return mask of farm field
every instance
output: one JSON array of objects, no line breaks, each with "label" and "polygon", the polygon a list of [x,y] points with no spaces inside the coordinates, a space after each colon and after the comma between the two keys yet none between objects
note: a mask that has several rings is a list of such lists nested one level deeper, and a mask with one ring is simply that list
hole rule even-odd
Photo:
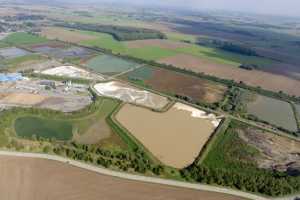
[{"label": "farm field", "polygon": [[16,32],[18,33],[13,33],[9,35],[4,39],[2,41],[7,43],[11,45],[27,45],[39,43],[46,42],[47,40],[46,38],[40,37],[26,33],[22,32]]},{"label": "farm field", "polygon": [[[192,200],[196,199],[215,200],[245,200],[245,199],[225,194],[193,190],[155,184],[137,182],[99,174],[75,167],[66,164],[53,161],[29,158],[2,156],[0,158],[0,176],[2,177],[0,181],[0,191],[3,199],[24,200],[33,200],[48,199],[65,200],[67,196],[72,197],[72,200],[92,199],[123,200],[155,200],[161,199],[168,200],[181,199]],[[23,186],[19,187],[16,193],[16,186]],[[28,192],[33,190],[38,192]],[[52,176],[49,178],[49,173]]]},{"label": "farm field", "polygon": [[25,65],[28,65],[34,63],[39,62],[46,59],[46,58],[40,55],[36,54],[29,54],[27,55],[10,59],[8,59],[0,60],[0,68],[4,68],[10,71],[14,71],[17,69],[21,68]]},{"label": "farm field", "polygon": [[148,87],[152,89],[170,94],[175,94],[179,95],[186,96],[197,102],[197,101],[207,103],[214,103],[218,102],[222,100],[227,89],[225,86],[202,79],[171,71],[159,68],[155,68],[149,67],[144,66],[133,71],[127,73],[122,76],[123,79]]},{"label": "farm field", "polygon": [[128,70],[138,66],[138,65],[139,64],[128,61],[127,61],[123,59],[108,55],[100,55],[88,60],[85,64],[85,66],[99,73],[106,75],[112,75],[116,74],[121,73]]},{"label": "farm field", "polygon": [[76,32],[85,35],[89,35],[95,38],[92,39],[90,40],[81,41],[80,44],[83,45],[91,47],[97,47],[111,50],[115,53],[122,53],[126,52],[127,49],[125,44],[114,39],[112,35],[104,33],[93,32],[87,31],[78,31]]},{"label": "farm field", "polygon": [[42,30],[41,35],[49,39],[56,39],[61,40],[67,42],[75,43],[79,43],[85,41],[97,39],[94,36],[86,34],[82,34],[79,32],[67,29],[56,27],[44,27]]},{"label": "farm field", "polygon": [[31,53],[25,50],[14,47],[9,47],[11,48],[1,48],[0,51],[0,58],[3,57],[5,59],[11,59],[19,57],[25,56]]},{"label": "farm field", "polygon": [[72,137],[72,125],[66,121],[60,120],[43,119],[43,118],[27,116],[28,117],[21,117],[16,119],[15,124],[15,128],[16,134],[20,137],[28,138],[30,139],[35,135],[36,137],[40,137],[49,139],[54,138],[58,140],[70,140]]},{"label": "farm field", "polygon": [[[146,41],[120,42],[113,39],[113,37],[107,34],[102,34],[98,39],[85,41],[81,44],[89,46],[96,46],[102,48],[112,49],[114,53],[119,53],[128,55],[148,60],[155,60],[167,64],[173,65],[177,67],[189,69],[197,72],[201,72],[229,80],[233,79],[238,82],[242,81],[247,84],[254,86],[262,86],[262,88],[278,92],[280,90],[292,95],[300,96],[300,92],[296,89],[295,85],[300,87],[300,81],[294,78],[278,69],[278,63],[266,59],[255,57],[245,56],[201,46],[188,44],[176,41],[164,40],[155,40],[154,44],[150,44]],[[243,63],[249,63],[256,64],[262,67],[262,71],[257,70],[249,71],[238,68],[238,66]],[[99,33],[88,32],[88,33],[80,31],[83,34],[96,35]],[[183,46],[180,48],[174,49],[179,46]],[[276,67],[273,69],[271,65]]]},{"label": "farm field", "polygon": [[137,139],[158,159],[165,164],[177,168],[183,168],[191,164],[198,155],[205,144],[220,122],[214,114],[208,114],[203,111],[194,108],[180,103],[177,103],[166,112],[162,113],[154,112],[150,110],[128,104],[123,106],[116,116],[117,121],[124,127]]},{"label": "farm field", "polygon": [[184,68],[196,72],[203,73],[215,76],[226,79],[233,80],[237,82],[241,81],[252,86],[260,86],[265,89],[271,90],[277,92],[281,90],[291,95],[300,96],[300,91],[296,88],[300,87],[300,81],[292,79],[288,77],[265,72],[261,71],[254,70],[250,71],[242,69],[226,64],[222,64],[210,61],[206,59],[201,59],[195,56],[184,54],[180,54],[175,56],[167,58],[161,59],[159,62],[172,65],[180,68]]},{"label": "farm field", "polygon": [[133,87],[127,85],[120,82],[112,81],[113,82],[99,83],[95,85],[94,84],[94,88],[100,96],[105,96],[119,99],[123,101],[140,105],[155,109],[161,109],[165,107],[169,102],[167,98],[150,92]]},{"label": "farm field", "polygon": [[283,127],[285,129],[292,131],[297,131],[297,124],[292,108],[290,104],[286,102],[260,95],[255,95],[254,100],[247,103],[247,111],[248,113],[257,117],[260,119],[268,122],[279,127]]},{"label": "farm field", "polygon": [[76,58],[83,59],[83,58],[87,58],[93,55],[95,53],[85,48],[67,45],[57,42],[50,42],[48,43],[44,43],[30,46],[29,48],[33,51],[38,53],[45,54],[49,56],[53,57],[57,59]]}]

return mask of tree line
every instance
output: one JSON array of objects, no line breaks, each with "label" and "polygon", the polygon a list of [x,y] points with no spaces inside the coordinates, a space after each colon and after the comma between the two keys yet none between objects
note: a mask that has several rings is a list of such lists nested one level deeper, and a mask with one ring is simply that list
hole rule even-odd
[{"label": "tree line", "polygon": [[93,24],[73,23],[59,23],[55,25],[57,26],[61,26],[62,27],[81,30],[97,32],[106,33],[112,35],[116,40],[121,41],[139,40],[150,39],[166,39],[166,35],[159,31],[150,29],[121,26],[111,25],[97,25]]}]

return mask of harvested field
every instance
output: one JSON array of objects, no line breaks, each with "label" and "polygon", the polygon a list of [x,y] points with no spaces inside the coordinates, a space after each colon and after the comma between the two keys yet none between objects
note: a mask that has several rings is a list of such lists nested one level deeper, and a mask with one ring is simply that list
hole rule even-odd
[{"label": "harvested field", "polygon": [[11,94],[7,94],[4,98],[3,97],[0,101],[1,104],[7,104],[20,105],[33,106],[38,104],[41,103],[47,99],[47,97],[41,95],[24,93],[9,93]]},{"label": "harvested field", "polygon": [[171,71],[163,69],[146,67],[142,67],[126,74],[123,77],[134,82],[137,81],[142,81],[145,85],[150,87],[155,90],[167,93],[176,94],[189,97],[193,100],[208,103],[213,103],[218,102],[222,100],[227,89],[225,86],[212,82],[202,79],[194,77]]},{"label": "harvested field", "polygon": [[175,49],[182,48],[188,48],[189,46],[188,44],[180,42],[177,42],[169,40],[151,39],[147,40],[139,40],[126,42],[127,47],[132,48],[142,48],[151,46],[154,47],[158,47],[164,49],[177,50]]},{"label": "harvested field", "polygon": [[288,94],[293,95],[300,96],[300,90],[298,89],[300,86],[300,81],[283,76],[256,70],[249,71],[234,67],[224,64],[218,63],[204,59],[199,58],[194,56],[184,54],[180,54],[175,56],[170,57],[159,60],[159,62],[173,65],[177,67],[184,68],[198,72],[202,72],[211,75],[226,79],[233,80],[238,82],[243,81],[243,82],[252,86],[260,86],[265,89],[271,90],[277,92],[281,90]]},{"label": "harvested field", "polygon": [[156,109],[161,109],[166,106],[169,102],[167,98],[147,91],[138,89],[119,82],[111,81],[113,82],[99,83],[94,86],[94,87],[100,96],[105,96],[119,99],[123,101],[140,105]]},{"label": "harvested field", "polygon": [[60,66],[58,67],[47,69],[41,72],[42,74],[49,75],[59,76],[66,77],[76,78],[87,79],[91,79],[104,80],[104,78],[98,75],[93,74],[83,69],[72,66]]},{"label": "harvested field", "polygon": [[245,200],[241,198],[219,193],[207,192],[155,184],[145,183],[127,180],[99,174],[75,167],[53,161],[39,159],[14,157],[10,156],[0,156],[0,176],[2,177],[0,181],[0,190],[2,198],[8,200],[44,200],[49,199],[64,200],[68,197],[73,200],[97,200],[101,199],[110,200],[181,200],[233,200]]},{"label": "harvested field", "polygon": [[255,157],[254,158],[260,169],[261,168],[270,169],[274,169],[280,171],[286,171],[291,174],[296,173],[300,176],[300,161],[299,157],[300,153],[300,142],[294,140],[257,129],[250,127],[242,129],[238,129],[239,137],[248,144],[256,148],[260,153],[260,155]]},{"label": "harvested field", "polygon": [[139,64],[131,62],[130,62],[123,59],[108,55],[99,55],[101,56],[97,56],[87,61],[86,66],[91,69],[97,72],[107,75],[112,75],[124,72],[137,66]]},{"label": "harvested field", "polygon": [[54,138],[58,140],[68,140],[72,138],[72,125],[68,122],[60,120],[42,119],[44,118],[26,116],[28,117],[23,117],[17,118],[14,125],[16,134],[21,137],[24,137],[30,139],[35,135],[36,137],[40,137],[50,139]]},{"label": "harvested field", "polygon": [[54,27],[45,27],[44,29],[43,27],[41,34],[49,39],[56,39],[68,42],[75,43],[79,43],[84,41],[97,39],[97,37],[91,35],[85,34],[83,34],[79,32],[66,29],[62,28]]},{"label": "harvested field", "polygon": [[166,165],[178,168],[183,168],[191,164],[198,155],[205,144],[220,122],[214,114],[208,114],[203,111],[194,108],[177,102],[171,109],[164,113],[153,112],[147,109],[127,104],[117,113],[116,118],[117,120],[157,158]]},{"label": "harvested field", "polygon": [[260,119],[268,122],[279,127],[282,127],[288,130],[297,132],[297,125],[295,117],[291,106],[289,103],[275,99],[259,95],[256,95],[253,101],[250,101],[247,105],[247,109],[248,113],[256,116]]},{"label": "harvested field", "polygon": [[3,57],[5,59],[12,59],[28,55],[31,53],[25,50],[14,47],[10,47],[8,48],[4,48],[0,49],[0,58]]}]

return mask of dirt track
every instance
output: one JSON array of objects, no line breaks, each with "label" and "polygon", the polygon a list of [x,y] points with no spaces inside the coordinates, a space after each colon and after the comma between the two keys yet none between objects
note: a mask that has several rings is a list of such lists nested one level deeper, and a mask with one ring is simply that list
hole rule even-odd
[{"label": "dirt track", "polygon": [[27,158],[4,156],[0,156],[0,187],[1,199],[10,200],[86,200],[172,200],[243,200],[243,198],[217,193],[193,190],[162,185],[145,183],[126,180],[104,175],[102,175],[54,161],[45,160],[34,158]]},{"label": "dirt track", "polygon": [[183,54],[182,54],[171,57],[162,59],[159,62],[176,66],[192,70],[196,72],[203,72],[207,74],[230,80],[234,80],[238,82],[241,81],[250,85],[255,86],[261,86],[262,88],[274,91],[279,91],[281,90],[289,94],[293,95],[300,96],[300,91],[299,89],[300,85],[300,81],[295,80],[288,77],[255,70],[251,71],[244,70],[239,68],[233,67],[223,64],[216,63],[198,58],[197,57]]}]

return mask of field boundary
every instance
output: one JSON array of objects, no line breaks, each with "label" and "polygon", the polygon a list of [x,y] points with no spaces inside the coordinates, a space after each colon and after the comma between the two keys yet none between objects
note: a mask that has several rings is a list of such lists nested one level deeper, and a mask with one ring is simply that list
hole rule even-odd
[{"label": "field boundary", "polygon": [[145,156],[152,161],[153,161],[157,164],[165,165],[158,159],[137,139],[122,125],[120,124],[116,118],[116,116],[118,113],[126,103],[122,103],[107,117],[107,121],[108,123],[114,131],[116,131],[119,136],[124,140],[124,142],[128,144],[132,151],[134,151],[137,149],[139,149],[145,152]]},{"label": "field boundary", "polygon": [[289,102],[292,108],[294,115],[297,125],[298,129],[298,134],[300,134],[300,113],[298,111],[294,102]]},{"label": "field boundary", "polygon": [[225,117],[221,122],[221,123],[218,127],[212,134],[201,151],[200,152],[198,156],[195,160],[194,163],[198,164],[197,165],[201,164],[206,157],[213,146],[216,140],[219,136],[220,134],[224,133],[227,129],[231,122],[231,119],[229,117]]}]

